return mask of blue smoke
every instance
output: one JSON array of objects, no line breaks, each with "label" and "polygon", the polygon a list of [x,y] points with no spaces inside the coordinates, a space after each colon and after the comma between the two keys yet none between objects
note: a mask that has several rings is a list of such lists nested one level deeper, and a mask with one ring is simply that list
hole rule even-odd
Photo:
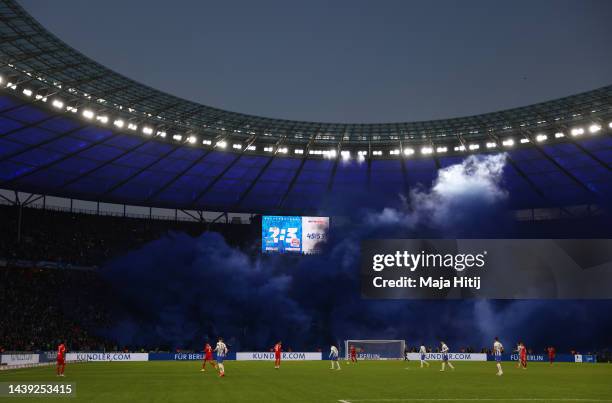
[{"label": "blue smoke", "polygon": [[612,307],[612,301],[519,301],[471,300],[446,301],[364,300],[360,299],[359,248],[361,239],[416,237],[501,237],[513,224],[504,206],[506,194],[500,184],[505,159],[497,157],[478,157],[444,170],[430,188],[415,191],[393,207],[375,210],[355,210],[344,220],[332,224],[331,239],[320,256],[272,256],[252,255],[231,246],[217,233],[207,232],[196,238],[180,233],[172,233],[108,263],[100,270],[115,292],[121,311],[108,334],[124,346],[200,349],[204,342],[222,335],[234,350],[267,350],[278,340],[294,350],[325,349],[332,342],[349,338],[405,339],[409,345],[425,344],[432,346],[443,338],[452,348],[489,346],[495,335],[511,345],[520,339],[536,348],[555,343],[559,351],[570,348],[587,349],[611,346],[612,320],[607,313]]}]

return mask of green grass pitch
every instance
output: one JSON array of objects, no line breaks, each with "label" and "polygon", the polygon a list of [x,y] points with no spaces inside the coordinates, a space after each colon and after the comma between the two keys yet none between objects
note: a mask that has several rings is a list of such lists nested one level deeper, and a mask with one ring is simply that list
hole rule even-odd
[{"label": "green grass pitch", "polygon": [[0,382],[19,381],[63,381],[76,383],[77,398],[26,398],[28,402],[36,401],[131,402],[139,401],[152,402],[334,402],[424,402],[428,401],[469,402],[479,401],[510,402],[566,402],[612,401],[612,365],[561,363],[550,366],[544,363],[530,363],[527,370],[517,369],[514,363],[503,363],[505,373],[501,378],[495,375],[495,362],[455,362],[456,370],[440,373],[440,362],[431,362],[431,367],[420,369],[418,362],[386,361],[365,361],[350,365],[341,360],[342,371],[331,370],[329,361],[283,362],[280,370],[275,370],[272,362],[226,361],[226,378],[219,378],[215,371],[200,372],[200,362],[145,362],[86,363],[67,365],[65,378],[56,378],[53,366],[0,372]]}]

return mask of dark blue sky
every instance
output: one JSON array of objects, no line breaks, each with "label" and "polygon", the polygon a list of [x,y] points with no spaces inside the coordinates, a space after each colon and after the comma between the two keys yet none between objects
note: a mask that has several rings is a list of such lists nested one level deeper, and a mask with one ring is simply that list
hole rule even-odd
[{"label": "dark blue sky", "polygon": [[612,0],[435,1],[313,0],[299,2],[275,0],[235,0],[211,2],[195,0],[145,1],[20,0],[22,5],[51,31],[73,47],[122,74],[152,86],[189,99],[225,109],[274,117],[305,120],[367,122],[403,121],[450,117],[487,112],[546,100],[612,84]]}]

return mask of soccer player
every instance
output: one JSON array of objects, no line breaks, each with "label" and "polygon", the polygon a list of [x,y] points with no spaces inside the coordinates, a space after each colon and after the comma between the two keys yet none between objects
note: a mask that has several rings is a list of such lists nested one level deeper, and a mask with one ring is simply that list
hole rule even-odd
[{"label": "soccer player", "polygon": [[519,356],[519,357],[517,360],[517,368],[520,368],[521,366],[521,362],[520,357],[522,349],[522,343],[523,342],[519,341],[516,348],[516,351]]},{"label": "soccer player", "polygon": [[58,346],[57,353],[57,366],[56,370],[57,376],[61,376],[62,377],[64,376],[65,364],[65,360],[66,348],[64,343],[60,342]]},{"label": "soccer player", "polygon": [[553,346],[549,346],[547,349],[550,365],[553,365],[553,363],[555,359],[556,351],[554,347]]},{"label": "soccer player", "polygon": [[493,353],[495,357],[496,365],[498,371],[496,375],[498,376],[502,376],[503,375],[503,371],[501,365],[501,361],[503,349],[503,344],[499,341],[498,337],[495,337],[493,345]]},{"label": "soccer player", "polygon": [[337,370],[341,370],[338,358],[339,354],[339,352],[336,346],[332,345],[330,349],[330,353],[329,357],[331,362],[331,369],[333,370],[335,365],[333,364],[335,363],[337,367]]},{"label": "soccer player", "polygon": [[453,370],[455,369],[453,365],[449,362],[449,350],[448,346],[443,342],[445,341],[441,341],[442,364],[441,372],[444,372],[446,364]]},{"label": "soccer player", "polygon": [[357,361],[356,355],[357,351],[355,346],[353,345],[351,345],[349,349],[350,353],[350,362],[356,363]]},{"label": "soccer player", "polygon": [[275,369],[279,369],[280,367],[281,356],[282,350],[282,342],[280,341],[278,341],[273,348],[275,356]]},{"label": "soccer player", "polygon": [[523,367],[521,368],[526,369],[527,365],[527,350],[525,346],[522,341],[520,343],[519,341],[520,352],[519,350],[520,363],[520,367]]},{"label": "soccer player", "polygon": [[202,367],[201,371],[205,371],[205,367],[207,360],[211,364],[213,368],[216,368],[216,365],[213,359],[213,350],[210,344],[206,342],[204,349],[204,353],[205,355],[203,360]]},{"label": "soccer player", "polygon": [[224,342],[223,343],[223,338],[219,337],[216,345],[215,350],[217,357],[217,363],[219,370],[219,375],[220,377],[224,377],[224,366],[223,362],[228,350]]},{"label": "soccer player", "polygon": [[425,365],[428,367],[431,365],[426,361],[426,355],[427,351],[425,346],[423,345],[421,345],[419,350],[420,356],[420,366],[422,369],[424,364]]}]

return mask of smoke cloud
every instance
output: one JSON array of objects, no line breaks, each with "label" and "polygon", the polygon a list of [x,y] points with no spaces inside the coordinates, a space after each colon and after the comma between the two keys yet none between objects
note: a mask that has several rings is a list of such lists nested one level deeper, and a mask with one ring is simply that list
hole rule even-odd
[{"label": "smoke cloud", "polygon": [[[100,271],[113,288],[121,309],[108,334],[125,346],[201,349],[204,342],[223,336],[234,350],[266,350],[281,339],[286,347],[296,350],[326,349],[330,343],[349,338],[405,339],[410,346],[422,343],[433,346],[443,338],[452,348],[489,346],[493,337],[498,336],[510,345],[520,339],[535,347],[555,343],[558,348],[586,348],[610,345],[612,322],[606,314],[612,306],[609,301],[445,301],[361,300],[359,278],[360,241],[367,238],[480,236],[503,235],[507,218],[503,203],[507,196],[501,181],[506,156],[500,154],[486,157],[469,157],[463,163],[442,169],[433,183],[413,191],[401,201],[400,207],[365,212],[364,218],[332,223],[332,234],[323,254],[316,256],[272,256],[246,253],[228,245],[221,235],[209,232],[195,238],[179,233],[173,233],[106,264]],[[572,332],[578,327],[590,330],[582,333]]]},{"label": "smoke cloud", "polygon": [[508,193],[501,185],[503,172],[506,162],[506,154],[474,155],[468,157],[459,164],[449,166],[438,171],[438,176],[430,187],[418,187],[411,190],[408,198],[403,198],[403,209],[399,209],[387,207],[380,212],[370,212],[367,216],[368,224],[372,226],[385,225],[399,225],[410,228],[426,225],[432,228],[439,229],[457,226],[465,218],[473,218],[475,207],[482,212],[499,212],[499,206],[508,198]]}]

